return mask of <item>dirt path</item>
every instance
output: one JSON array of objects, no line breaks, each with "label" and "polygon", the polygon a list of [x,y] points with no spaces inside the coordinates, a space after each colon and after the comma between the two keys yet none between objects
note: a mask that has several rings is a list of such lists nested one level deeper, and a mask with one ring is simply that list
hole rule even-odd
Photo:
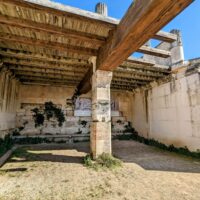
[{"label": "dirt path", "polygon": [[174,154],[161,151],[160,150],[131,141],[113,141],[113,154],[124,161],[123,167],[114,171],[95,171],[87,168],[82,165],[82,159],[89,150],[88,143],[79,143],[72,145],[43,146],[28,148],[28,151],[22,150],[18,152],[15,156],[0,169],[0,200],[89,200],[93,199],[106,200],[200,200],[200,161],[195,160]]}]

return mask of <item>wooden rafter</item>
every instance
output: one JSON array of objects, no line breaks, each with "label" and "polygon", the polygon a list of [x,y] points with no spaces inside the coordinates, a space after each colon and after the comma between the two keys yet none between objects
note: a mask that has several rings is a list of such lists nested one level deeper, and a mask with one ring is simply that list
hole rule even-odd
[{"label": "wooden rafter", "polygon": [[111,28],[115,28],[115,24],[118,24],[118,20],[111,18],[102,16],[95,13],[90,12],[81,10],[82,9],[77,9],[72,7],[66,6],[63,5],[63,9],[57,9],[53,7],[49,4],[47,6],[38,2],[34,1],[31,2],[30,0],[29,1],[17,0],[0,0],[0,2],[7,3],[5,4],[10,4],[24,8],[37,10],[37,12],[42,13],[48,13],[59,16],[79,20],[84,22],[88,22],[91,24],[98,24],[105,27],[106,28],[110,27]]},{"label": "wooden rafter", "polygon": [[21,81],[23,80],[27,82],[30,81],[41,81],[52,82],[56,81],[57,82],[69,82],[77,84],[79,81],[79,79],[76,79],[76,80],[69,77],[65,79],[61,78],[56,78],[44,77],[40,77],[25,75],[27,76],[23,75],[17,75],[15,76],[21,80]]},{"label": "wooden rafter", "polygon": [[55,74],[51,74],[38,72],[20,71],[15,71],[15,75],[27,76],[38,77],[45,77],[49,78],[62,79],[66,79],[70,77],[77,80],[79,80],[83,77],[81,75],[77,75],[74,73],[68,73],[68,75]]},{"label": "wooden rafter", "polygon": [[0,48],[0,55],[2,55],[4,57],[8,57],[25,60],[25,59],[29,59],[35,61],[50,63],[58,64],[75,65],[76,68],[76,65],[83,66],[88,66],[89,64],[87,60],[78,59],[74,58],[70,58],[58,56],[49,55],[36,53],[31,52],[27,51],[18,50],[12,49],[6,49]]},{"label": "wooden rafter", "polygon": [[[178,0],[174,1],[170,0],[153,0],[149,1],[143,0],[134,1],[123,18],[115,31],[110,35],[109,42],[101,48],[97,59],[97,69],[102,70],[112,71],[118,67],[130,55],[137,50],[151,38],[153,38],[156,33],[184,9],[194,1],[192,0]],[[90,82],[91,76],[86,80],[84,76],[85,83],[83,83],[81,88],[79,84],[78,93],[84,93],[88,92],[91,88]],[[86,89],[85,85],[89,86]],[[84,88],[84,90],[81,89]]]},{"label": "wooden rafter", "polygon": [[137,51],[138,52],[154,56],[165,58],[167,58],[171,56],[171,52],[155,48],[144,46],[140,47]]},{"label": "wooden rafter", "polygon": [[0,36],[0,41],[6,42],[5,41],[17,43],[22,44],[31,45],[40,47],[49,49],[53,49],[61,51],[66,51],[74,53],[76,53],[84,55],[96,56],[98,52],[96,49],[86,48],[87,47],[74,46],[66,44],[55,42],[51,42],[47,40],[43,40],[35,39],[29,37],[19,36],[10,34],[2,33],[1,31]]},{"label": "wooden rafter", "polygon": [[73,71],[86,72],[87,70],[91,65],[80,65],[75,63],[73,64],[63,64],[47,62],[41,62],[29,60],[22,60],[6,58],[3,58],[2,60],[5,65],[11,65],[20,66],[36,68],[40,69],[44,69],[61,70],[66,70]]},{"label": "wooden rafter", "polygon": [[85,71],[79,70],[75,69],[77,70],[72,70],[64,69],[66,70],[54,69],[49,69],[37,67],[26,66],[20,65],[15,65],[11,64],[13,65],[6,65],[8,69],[19,71],[25,71],[34,72],[38,72],[50,74],[55,74],[68,75],[68,73],[73,73],[77,75],[82,75],[86,72]]},{"label": "wooden rafter", "polygon": [[34,31],[36,31],[48,33],[58,37],[61,36],[68,38],[74,39],[80,41],[91,43],[97,45],[101,45],[105,43],[106,42],[106,38],[101,36],[96,35],[84,32],[82,32],[70,29],[67,29],[52,25],[48,24],[40,23],[35,22],[31,20],[22,19],[9,16],[6,16],[0,15],[0,22],[1,24],[5,24],[13,27],[17,27]]}]

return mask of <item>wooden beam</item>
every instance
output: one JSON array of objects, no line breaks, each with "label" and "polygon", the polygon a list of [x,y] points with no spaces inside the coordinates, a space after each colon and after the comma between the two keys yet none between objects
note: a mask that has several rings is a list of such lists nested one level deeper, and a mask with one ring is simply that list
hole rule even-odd
[{"label": "wooden beam", "polygon": [[167,58],[171,56],[171,52],[155,48],[144,46],[140,47],[137,51],[137,52],[146,54],[158,57]]},{"label": "wooden beam", "polygon": [[128,79],[126,80],[131,80],[132,78],[132,80],[147,81],[153,81],[157,79],[152,77],[151,77],[143,75],[142,77],[142,75],[130,74],[129,75],[122,73],[117,73],[119,72],[115,73],[113,76],[113,78],[114,80],[117,76],[117,78],[122,77]]},{"label": "wooden beam", "polygon": [[[122,64],[124,60],[134,52],[136,52],[142,45],[146,43],[149,39],[154,37],[162,27],[163,27],[176,16],[184,9],[191,4],[195,0],[164,0],[153,0],[149,1],[143,0],[137,0],[132,3],[128,10],[126,14],[123,18],[115,31],[111,34],[107,44],[103,46],[100,50],[99,55],[97,61],[97,69],[103,70],[112,71]],[[88,92],[91,88],[90,81],[91,77],[85,78],[84,76],[84,81],[81,86],[84,87],[84,92]],[[79,88],[80,91],[83,88]]]},{"label": "wooden beam", "polygon": [[160,77],[164,77],[165,75],[165,74],[158,72],[144,71],[136,69],[130,69],[116,68],[118,69],[114,71],[114,74],[119,73],[117,74],[124,73],[122,74],[132,75],[132,74],[145,76],[154,77],[158,77],[156,78]]},{"label": "wooden beam", "polygon": [[33,81],[41,81],[52,82],[56,81],[54,82],[64,82],[62,83],[69,82],[78,84],[79,82],[79,80],[75,80],[71,78],[65,79],[61,78],[63,79],[58,78],[54,78],[42,77],[38,77],[26,75],[27,76],[23,75],[17,75],[15,76],[21,80],[23,80],[30,81],[28,80]]},{"label": "wooden beam", "polygon": [[117,67],[131,54],[136,51],[145,43],[151,38],[164,26],[170,21],[185,8],[193,2],[193,0],[164,0],[153,0],[149,1],[143,0],[138,0],[133,2],[126,14],[123,18],[107,44],[100,51],[97,61],[97,69],[112,71]]},{"label": "wooden beam", "polygon": [[12,49],[6,49],[0,48],[0,55],[5,56],[3,57],[8,57],[22,59],[30,59],[34,61],[45,62],[51,63],[55,65],[56,64],[62,64],[71,65],[75,67],[77,66],[77,65],[81,67],[81,66],[85,67],[90,65],[88,61],[89,60],[85,60],[72,58],[57,56],[35,53],[29,51],[25,51]]},{"label": "wooden beam", "polygon": [[73,74],[75,73],[70,73],[67,75],[53,74],[43,73],[33,72],[23,71],[25,72],[21,71],[15,71],[15,75],[29,76],[36,77],[45,77],[50,78],[61,79],[65,79],[72,78],[76,80],[79,80],[83,77],[81,76]]},{"label": "wooden beam", "polygon": [[157,64],[156,63],[152,61],[148,61],[140,58],[130,58],[125,61],[124,61],[122,65],[119,66],[124,66],[137,69],[141,69],[151,71],[156,71],[166,73],[170,73],[170,68],[171,67]]},{"label": "wooden beam", "polygon": [[69,64],[64,65],[60,64],[49,63],[27,60],[20,60],[13,58],[3,58],[3,63],[9,67],[10,65],[14,65],[14,67],[21,66],[25,68],[25,67],[34,68],[42,70],[56,70],[80,72],[85,73],[90,66],[91,65],[79,66],[78,64],[74,65],[69,65]]},{"label": "wooden beam", "polygon": [[86,74],[81,71],[79,71],[75,70],[77,71],[66,70],[50,69],[38,68],[29,66],[27,67],[28,66],[18,65],[6,65],[8,68],[9,69],[16,71],[27,72],[31,72],[46,73],[48,77],[48,74],[54,74],[65,75],[69,75],[69,76],[73,74],[79,76],[77,75],[81,76],[85,75],[83,74]]},{"label": "wooden beam", "polygon": [[145,85],[149,83],[149,81],[134,80],[128,80],[125,78],[120,77],[116,77],[113,79],[112,80],[113,83],[119,83],[117,82],[129,84],[135,83],[139,85]]},{"label": "wooden beam", "polygon": [[159,33],[155,33],[157,34],[153,36],[153,39],[155,39],[170,43],[172,43],[176,41],[177,39],[177,35],[175,34],[170,33],[162,31],[157,32]]},{"label": "wooden beam", "polygon": [[53,49],[60,51],[65,51],[73,53],[75,53],[92,56],[96,56],[98,52],[96,49],[87,48],[79,46],[74,46],[66,44],[55,42],[51,42],[47,40],[43,40],[35,39],[29,37],[19,36],[10,34],[2,33],[1,31],[0,36],[0,41],[7,42],[5,41],[21,44],[31,45],[40,47],[44,48]]},{"label": "wooden beam", "polygon": [[17,27],[34,31],[43,32],[47,33],[52,34],[55,36],[60,37],[60,36],[68,38],[73,39],[80,41],[91,43],[95,45],[103,45],[106,41],[106,39],[107,38],[96,35],[84,32],[74,30],[70,29],[61,28],[61,27],[48,24],[40,23],[35,22],[31,20],[22,19],[9,16],[6,16],[0,15],[0,22],[1,24],[5,24],[11,26]]},{"label": "wooden beam", "polygon": [[83,22],[88,22],[95,25],[100,25],[106,28],[115,28],[115,25],[119,23],[119,20],[109,17],[107,17],[91,12],[75,8],[61,4],[58,7],[58,4],[53,2],[47,2],[30,0],[29,1],[17,0],[0,0],[0,2],[17,6],[24,8],[33,9],[42,14],[43,13],[48,13],[50,14],[73,19],[79,20]]}]

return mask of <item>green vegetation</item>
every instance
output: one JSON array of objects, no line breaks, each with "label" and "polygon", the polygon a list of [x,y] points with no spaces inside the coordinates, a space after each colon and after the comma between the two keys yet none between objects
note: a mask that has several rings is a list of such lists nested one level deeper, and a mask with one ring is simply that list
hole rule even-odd
[{"label": "green vegetation", "polygon": [[60,128],[63,124],[65,120],[64,114],[63,111],[51,102],[46,102],[44,108],[45,106],[44,110],[40,110],[37,108],[32,109],[32,112],[35,114],[33,115],[35,122],[35,127],[43,126],[44,122],[45,119],[50,120],[52,118],[56,118],[58,122],[58,126],[59,124]]},{"label": "green vegetation", "polygon": [[175,145],[170,145],[168,146],[153,139],[148,139],[143,137],[139,135],[138,134],[138,133],[134,131],[133,133],[129,134],[118,135],[114,137],[114,139],[123,140],[134,140],[147,145],[152,146],[168,151],[173,152],[184,155],[189,156],[191,157],[200,159],[200,152],[191,152],[187,147],[183,147],[179,148],[174,146]]},{"label": "green vegetation", "polygon": [[90,155],[85,156],[84,159],[84,165],[88,167],[96,170],[101,169],[114,169],[118,167],[121,167],[122,166],[122,162],[118,159],[115,158],[109,154],[105,153],[102,154],[95,160],[94,161]]}]

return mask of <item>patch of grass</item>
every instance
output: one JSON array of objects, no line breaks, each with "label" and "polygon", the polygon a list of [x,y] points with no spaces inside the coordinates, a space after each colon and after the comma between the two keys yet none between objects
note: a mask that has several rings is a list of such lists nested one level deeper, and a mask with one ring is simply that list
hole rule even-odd
[{"label": "patch of grass", "polygon": [[118,135],[114,137],[114,139],[123,140],[134,140],[144,144],[147,145],[159,148],[166,151],[173,152],[187,156],[198,159],[200,159],[200,151],[195,152],[191,152],[187,147],[179,147],[181,148],[176,147],[173,145],[169,145],[169,146],[159,142],[153,139],[148,139],[143,137],[137,134],[139,133],[136,132],[132,132],[134,133],[128,134]]},{"label": "patch of grass", "polygon": [[122,165],[122,161],[118,160],[120,159],[115,158],[109,154],[105,153],[102,154],[95,160],[94,161],[90,155],[86,155],[84,158],[84,165],[90,168],[92,168],[96,170],[101,169],[114,169],[118,167],[121,167]]}]

